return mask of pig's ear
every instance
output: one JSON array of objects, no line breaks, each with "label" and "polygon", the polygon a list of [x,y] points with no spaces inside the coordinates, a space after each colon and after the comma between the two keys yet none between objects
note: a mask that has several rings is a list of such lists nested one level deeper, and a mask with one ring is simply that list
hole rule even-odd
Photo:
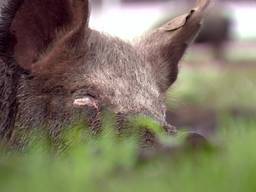
[{"label": "pig's ear", "polygon": [[50,73],[63,70],[67,64],[71,62],[73,58],[81,56],[83,50],[81,45],[85,40],[89,31],[88,27],[89,9],[88,0],[15,0],[11,0],[11,4],[19,1],[19,6],[11,24],[9,32],[12,38],[12,48],[14,56],[18,65],[24,69],[28,70],[35,74],[40,74],[44,75]]},{"label": "pig's ear", "polygon": [[152,32],[136,45],[145,55],[147,59],[152,66],[159,86],[162,92],[165,92],[177,78],[178,70],[178,63],[182,57],[185,51],[188,46],[193,40],[198,33],[200,29],[205,10],[209,3],[209,0],[198,0],[196,6],[188,12],[188,13],[175,18],[166,24]]}]

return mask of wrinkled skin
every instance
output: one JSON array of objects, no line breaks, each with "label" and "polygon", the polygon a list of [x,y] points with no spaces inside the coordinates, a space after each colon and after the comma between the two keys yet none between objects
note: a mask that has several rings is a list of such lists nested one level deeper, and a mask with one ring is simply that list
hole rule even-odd
[{"label": "wrinkled skin", "polygon": [[[5,24],[0,31],[1,42],[8,42],[6,48],[1,50],[1,57],[4,61],[8,56],[13,58],[19,70],[15,71],[18,77],[18,81],[8,81],[2,78],[5,87],[12,87],[13,91],[4,98],[1,96],[2,103],[9,103],[15,94],[17,99],[13,103],[14,115],[5,117],[10,119],[6,125],[1,127],[1,137],[12,137],[18,129],[28,130],[27,129],[43,127],[47,128],[55,136],[61,129],[76,121],[87,121],[92,129],[97,133],[100,126],[100,115],[102,110],[106,109],[116,115],[119,129],[124,119],[140,114],[148,116],[156,120],[169,132],[175,132],[171,125],[167,125],[165,118],[166,108],[164,102],[164,94],[177,78],[178,70],[178,63],[190,42],[199,31],[204,10],[208,3],[208,0],[200,0],[194,9],[187,14],[176,18],[160,28],[147,35],[133,45],[116,38],[110,37],[88,28],[89,10],[88,0],[10,0],[7,11],[5,9]],[[3,110],[9,109],[4,105],[0,105]],[[1,65],[2,68],[8,68],[10,65]],[[8,121],[3,118],[1,125]]]}]

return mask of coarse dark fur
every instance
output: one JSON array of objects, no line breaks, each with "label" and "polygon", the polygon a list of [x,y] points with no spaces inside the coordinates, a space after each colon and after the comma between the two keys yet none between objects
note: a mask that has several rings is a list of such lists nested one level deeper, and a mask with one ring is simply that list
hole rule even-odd
[{"label": "coarse dark fur", "polygon": [[0,26],[0,65],[1,75],[0,79],[1,85],[1,120],[0,125],[1,137],[9,139],[15,136],[17,130],[26,130],[43,127],[49,130],[52,135],[57,135],[60,130],[76,121],[88,121],[93,131],[98,132],[100,125],[100,114],[102,110],[106,109],[116,114],[119,128],[123,123],[125,118],[139,114],[151,117],[159,122],[170,131],[174,131],[165,121],[165,113],[164,94],[176,79],[178,72],[178,63],[187,47],[199,30],[204,10],[208,2],[207,0],[199,0],[197,7],[184,16],[179,17],[147,35],[141,40],[133,44],[128,43],[93,30],[88,27],[89,11],[89,1],[82,0],[9,0],[2,14]]},{"label": "coarse dark fur", "polygon": [[14,58],[12,56],[13,53],[11,49],[12,36],[9,32],[9,28],[17,10],[21,4],[21,1],[14,2],[10,2],[1,10],[0,25],[0,84],[0,112],[1,110],[0,119],[0,138],[9,138],[13,128],[17,110],[17,102],[16,97],[18,82],[20,75],[22,71],[15,62]]}]

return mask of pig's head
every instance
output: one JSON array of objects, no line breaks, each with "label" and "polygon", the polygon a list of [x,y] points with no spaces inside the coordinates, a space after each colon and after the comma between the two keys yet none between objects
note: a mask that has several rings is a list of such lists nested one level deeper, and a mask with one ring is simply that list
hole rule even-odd
[{"label": "pig's head", "polygon": [[133,44],[126,43],[119,39],[110,37],[90,29],[88,26],[89,16],[88,0],[12,0],[10,4],[17,5],[17,11],[12,20],[10,27],[11,40],[9,48],[12,52],[17,63],[26,73],[21,79],[18,94],[19,107],[18,112],[18,117],[25,124],[37,125],[32,121],[41,122],[39,124],[56,122],[63,124],[67,119],[71,119],[77,114],[83,115],[83,111],[88,111],[96,116],[102,109],[106,108],[119,116],[131,116],[137,114],[143,114],[153,118],[166,127],[164,96],[166,91],[176,80],[178,72],[178,63],[188,46],[199,31],[204,10],[209,0],[199,0],[195,8],[191,9],[188,13],[174,19],[162,27],[152,32],[139,41]]}]

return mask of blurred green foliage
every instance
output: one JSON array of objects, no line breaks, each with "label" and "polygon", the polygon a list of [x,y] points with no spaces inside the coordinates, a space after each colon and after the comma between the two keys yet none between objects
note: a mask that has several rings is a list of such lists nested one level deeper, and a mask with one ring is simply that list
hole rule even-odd
[{"label": "blurred green foliage", "polygon": [[203,191],[239,191],[254,192],[256,189],[256,168],[255,164],[256,160],[256,153],[254,147],[256,143],[255,139],[256,135],[256,120],[251,122],[240,120],[235,121],[226,117],[223,123],[223,128],[215,140],[219,144],[219,149],[216,153],[202,152],[198,152],[190,153],[176,157],[171,155],[161,156],[156,159],[142,163],[138,163],[137,158],[137,143],[135,138],[131,137],[121,140],[117,140],[111,128],[106,126],[104,133],[98,138],[91,138],[86,136],[87,134],[85,130],[80,128],[74,128],[66,134],[66,143],[68,147],[60,153],[54,152],[47,148],[44,142],[35,139],[25,151],[18,153],[19,152],[2,151],[0,159],[0,188],[1,192],[16,192],[45,191],[49,192],[54,191],[127,191],[180,191],[184,192]]}]

